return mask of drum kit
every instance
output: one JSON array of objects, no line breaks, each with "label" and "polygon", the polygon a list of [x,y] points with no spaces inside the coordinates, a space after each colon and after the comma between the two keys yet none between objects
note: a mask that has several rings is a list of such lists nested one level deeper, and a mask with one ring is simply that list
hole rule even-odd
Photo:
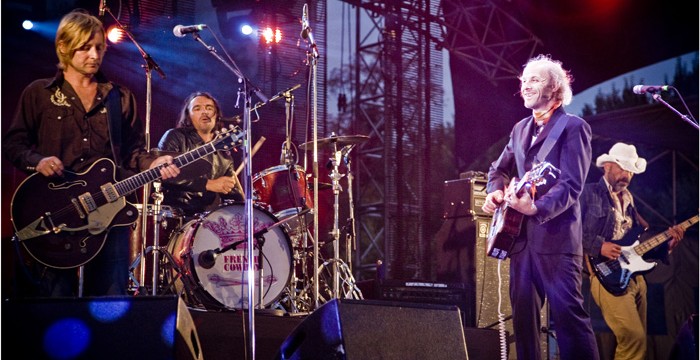
[{"label": "drum kit", "polygon": [[[322,304],[334,298],[363,299],[351,272],[351,255],[355,233],[351,230],[346,237],[346,259],[340,259],[339,194],[343,189],[340,180],[347,175],[340,172],[343,163],[347,169],[350,221],[354,221],[352,213],[352,174],[350,170],[350,153],[354,147],[368,139],[365,135],[337,136],[333,133],[329,138],[319,139],[317,143],[332,150],[330,174],[331,185],[322,186],[334,190],[333,227],[328,238],[333,245],[333,253],[327,260],[321,252],[315,253],[313,243],[324,244],[325,237],[315,235],[312,230],[314,204],[313,189],[302,166],[291,163],[270,167],[252,176],[254,252],[253,267],[256,279],[255,308],[284,313],[307,313],[315,310],[314,291],[314,279],[318,279],[318,303]],[[149,232],[139,230],[140,222],[132,238],[132,265],[130,269],[130,289],[136,293],[150,290],[156,295],[179,294],[188,306],[207,311],[221,311],[248,308],[248,262],[246,250],[246,213],[244,203],[224,201],[218,209],[187,218],[175,209],[160,204],[163,198],[158,184],[154,182],[154,204],[148,204],[144,216]],[[154,255],[149,285],[142,257],[149,253]],[[312,146],[310,142],[298,146],[304,151]],[[313,261],[316,256],[321,261]]]}]

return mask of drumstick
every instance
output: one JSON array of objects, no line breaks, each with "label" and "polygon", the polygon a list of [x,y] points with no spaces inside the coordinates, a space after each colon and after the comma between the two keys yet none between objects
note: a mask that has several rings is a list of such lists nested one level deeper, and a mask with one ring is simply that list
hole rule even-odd
[{"label": "drumstick", "polygon": [[[254,146],[251,152],[251,159],[253,157],[262,145],[262,143],[267,139],[263,136],[261,136]],[[235,175],[238,176],[242,170],[245,163],[245,159],[235,171]]]}]

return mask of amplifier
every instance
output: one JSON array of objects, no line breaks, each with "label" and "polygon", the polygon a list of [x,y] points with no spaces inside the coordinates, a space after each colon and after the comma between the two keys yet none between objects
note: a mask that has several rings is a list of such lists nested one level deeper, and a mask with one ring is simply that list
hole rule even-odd
[{"label": "amplifier", "polygon": [[449,180],[444,182],[444,195],[443,218],[450,218],[472,216],[470,217],[485,216],[490,216],[481,209],[487,195],[486,190],[487,179],[480,173],[476,173],[470,172],[471,177],[462,178],[455,180]]},{"label": "amplifier", "polygon": [[428,282],[416,280],[383,280],[379,282],[378,293],[378,299],[385,300],[403,302],[454,305],[458,306],[461,311],[463,324],[467,325],[465,321],[467,316],[472,314],[473,310],[468,308],[467,295],[467,289],[464,283],[448,283]]}]

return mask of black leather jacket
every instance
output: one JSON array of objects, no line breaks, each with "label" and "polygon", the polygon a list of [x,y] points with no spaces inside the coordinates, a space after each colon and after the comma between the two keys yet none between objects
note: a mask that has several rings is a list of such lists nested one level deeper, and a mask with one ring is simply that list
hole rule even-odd
[{"label": "black leather jacket", "polygon": [[[223,195],[205,190],[208,179],[215,179],[223,176],[234,176],[234,166],[231,156],[225,152],[217,152],[197,160],[181,169],[181,174],[176,178],[163,180],[163,204],[180,209],[185,216],[189,217],[197,214],[215,210],[219,207],[224,199],[241,200],[243,191],[237,176],[233,177],[237,183],[233,194]],[[194,128],[174,128],[165,132],[159,143],[159,149],[163,151],[183,153],[205,144]]]}]

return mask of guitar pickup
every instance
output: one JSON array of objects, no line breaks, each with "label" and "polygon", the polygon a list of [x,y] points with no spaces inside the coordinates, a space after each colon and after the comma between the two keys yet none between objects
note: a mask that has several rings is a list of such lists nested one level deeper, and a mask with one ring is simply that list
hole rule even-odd
[{"label": "guitar pickup", "polygon": [[89,192],[87,192],[83,194],[78,196],[78,201],[79,199],[80,203],[86,211],[88,213],[94,211],[97,207],[93,197],[92,196]]},{"label": "guitar pickup", "polygon": [[612,271],[610,269],[605,263],[599,263],[601,264],[597,264],[596,267],[603,276],[607,276],[611,274]]},{"label": "guitar pickup", "polygon": [[101,186],[101,190],[104,195],[106,200],[111,203],[112,202],[117,201],[120,197],[114,185],[110,183],[108,183]]}]

